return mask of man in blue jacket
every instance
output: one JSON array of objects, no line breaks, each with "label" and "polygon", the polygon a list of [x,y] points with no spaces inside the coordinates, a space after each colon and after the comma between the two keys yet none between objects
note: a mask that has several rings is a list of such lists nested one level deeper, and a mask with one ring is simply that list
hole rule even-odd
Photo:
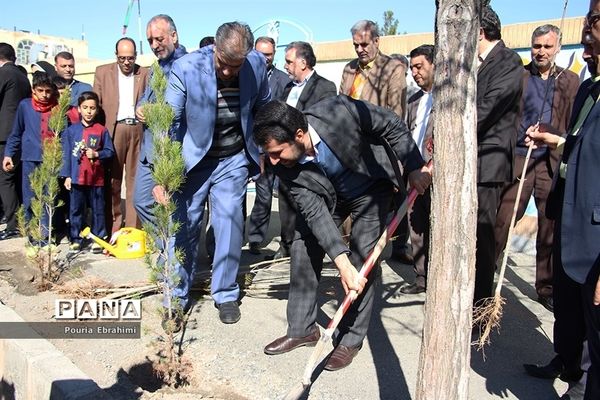
[{"label": "man in blue jacket", "polygon": [[[258,148],[252,139],[253,118],[256,111],[271,99],[264,57],[253,49],[253,34],[248,26],[238,22],[230,22],[219,26],[215,36],[215,43],[180,58],[173,64],[165,98],[172,107],[175,115],[174,128],[177,140],[182,142],[186,173],[185,185],[173,196],[177,206],[174,218],[184,224],[170,245],[172,250],[179,249],[183,250],[184,262],[177,269],[180,279],[173,291],[184,311],[190,307],[189,293],[197,263],[197,251],[202,217],[206,201],[210,198],[211,208],[211,223],[214,228],[216,245],[212,270],[211,292],[222,323],[236,323],[241,317],[238,303],[239,287],[236,282],[243,238],[243,218],[241,205],[244,198],[248,176],[258,174]],[[152,190],[156,200],[162,202],[165,197],[161,187],[157,186]]]},{"label": "man in blue jacket", "polygon": [[[164,73],[168,78],[174,61],[187,54],[185,47],[179,44],[177,29],[173,20],[169,15],[160,14],[153,17],[147,24],[147,39],[150,47],[158,59],[158,63]],[[152,208],[154,204],[154,198],[150,195],[155,184],[152,178],[153,147],[152,132],[145,126],[140,149],[139,162],[135,179],[134,204],[138,216],[143,223],[153,222]],[[136,110],[136,117],[140,122],[145,122],[143,104],[156,102],[156,95],[151,87],[152,77],[150,75],[148,84]]]}]

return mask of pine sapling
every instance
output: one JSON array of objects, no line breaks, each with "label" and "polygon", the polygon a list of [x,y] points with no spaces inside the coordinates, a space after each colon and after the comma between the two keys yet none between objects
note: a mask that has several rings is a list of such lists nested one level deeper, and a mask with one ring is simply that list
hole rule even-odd
[{"label": "pine sapling", "polygon": [[147,126],[152,133],[154,155],[152,176],[155,184],[164,188],[166,201],[155,205],[153,209],[154,223],[145,225],[145,229],[148,233],[149,247],[159,255],[154,260],[150,255],[145,258],[151,270],[151,279],[158,284],[165,299],[164,315],[166,323],[164,327],[166,333],[165,348],[158,353],[161,358],[155,368],[167,384],[173,385],[187,381],[191,365],[183,360],[175,350],[174,336],[177,326],[177,321],[183,320],[183,311],[178,301],[173,298],[172,290],[179,280],[175,267],[183,261],[183,252],[179,249],[169,253],[169,242],[181,228],[181,223],[173,218],[177,206],[171,196],[181,188],[185,178],[185,168],[181,143],[172,139],[169,133],[174,117],[172,107],[164,101],[167,84],[167,79],[157,62],[153,64],[151,86],[156,96],[156,102],[145,104],[143,110]]}]

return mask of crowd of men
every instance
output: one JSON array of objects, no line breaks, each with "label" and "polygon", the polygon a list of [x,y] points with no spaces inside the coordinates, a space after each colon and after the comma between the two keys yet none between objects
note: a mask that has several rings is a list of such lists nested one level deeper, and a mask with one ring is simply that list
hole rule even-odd
[{"label": "crowd of men", "polygon": [[[415,282],[401,288],[402,294],[413,295],[427,291],[431,192],[431,172],[425,163],[434,157],[435,47],[426,43],[410,51],[407,67],[401,56],[386,56],[379,48],[380,33],[374,21],[360,20],[350,30],[357,57],[345,66],[339,86],[315,72],[316,57],[311,44],[297,40],[286,45],[284,73],[273,64],[277,43],[270,37],[254,38],[249,26],[238,22],[223,23],[213,37],[204,38],[199,49],[189,54],[180,43],[174,20],[161,13],[147,22],[147,40],[168,80],[166,100],[174,110],[174,138],[181,141],[186,174],[184,186],[173,196],[177,207],[173,217],[183,225],[171,242],[169,251],[181,250],[184,256],[177,268],[179,279],[172,291],[185,314],[194,303],[189,294],[198,262],[198,245],[204,213],[208,204],[213,235],[211,295],[223,324],[233,324],[241,318],[237,275],[246,231],[249,252],[260,254],[269,223],[273,191],[278,194],[281,240],[275,258],[290,256],[291,267],[287,333],[265,346],[264,353],[273,355],[316,344],[320,336],[317,319],[317,289],[325,255],[335,264],[345,291],[355,290],[359,295],[342,321],[334,339],[335,347],[324,368],[334,371],[348,366],[361,348],[368,329],[379,265],[366,280],[356,272],[384,229],[394,209],[405,199],[407,185],[420,193],[395,239],[393,256],[415,267]],[[566,396],[593,399],[600,398],[600,283],[600,215],[598,185],[594,184],[600,142],[596,125],[600,47],[600,1],[592,0],[582,33],[583,54],[592,77],[580,85],[577,75],[554,64],[561,45],[561,31],[554,25],[541,25],[531,33],[531,62],[524,66],[519,56],[503,44],[499,16],[487,5],[482,11],[477,46],[477,244],[474,304],[492,295],[497,260],[505,249],[513,205],[518,200],[518,217],[522,217],[530,195],[534,196],[538,212],[538,224],[535,286],[539,302],[555,314],[555,356],[547,366],[525,365],[531,376],[577,382]],[[96,92],[102,120],[114,145],[114,156],[105,163],[107,174],[105,189],[107,233],[153,221],[152,205],[164,201],[164,190],[152,180],[152,136],[145,125],[144,105],[157,99],[148,83],[152,74],[136,63],[136,42],[122,37],[115,44],[116,62],[96,68],[93,87],[75,80],[75,59],[68,51],[56,54],[54,67],[39,62],[35,67],[64,79],[71,90],[71,106],[77,106],[83,93]],[[15,64],[14,48],[0,42],[0,155],[19,133],[14,121],[18,103],[27,102],[32,93],[28,78]],[[18,155],[12,153],[0,172],[0,194],[6,227],[0,234],[0,241],[19,236],[16,219],[20,184],[27,185],[27,176],[20,176]],[[244,204],[248,180],[256,183],[256,201],[247,221]],[[534,147],[528,166],[523,196],[516,200],[518,181],[530,145]],[[409,70],[420,90],[407,97],[406,76]],[[121,210],[121,186],[126,188],[124,215]],[[581,368],[582,359],[589,359],[590,367]],[[402,177],[394,164],[401,163]]]}]

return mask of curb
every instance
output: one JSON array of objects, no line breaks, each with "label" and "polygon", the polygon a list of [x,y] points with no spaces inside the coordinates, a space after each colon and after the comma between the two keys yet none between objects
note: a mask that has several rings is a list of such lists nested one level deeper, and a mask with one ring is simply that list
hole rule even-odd
[{"label": "curb", "polygon": [[[65,400],[108,400],[112,399],[89,377],[76,366],[53,345],[48,341],[40,337],[39,339],[0,339],[0,397],[10,399],[40,399]],[[25,322],[20,316],[6,305],[0,303],[0,322]]]}]

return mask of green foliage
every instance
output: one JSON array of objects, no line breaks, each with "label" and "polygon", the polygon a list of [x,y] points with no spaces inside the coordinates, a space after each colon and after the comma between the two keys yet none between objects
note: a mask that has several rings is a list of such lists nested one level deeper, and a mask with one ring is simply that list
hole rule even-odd
[{"label": "green foliage", "polygon": [[399,22],[398,19],[394,18],[394,12],[390,10],[384,11],[383,16],[383,27],[380,34],[384,36],[389,35],[396,35],[398,31],[398,26]]},{"label": "green foliage", "polygon": [[150,83],[151,87],[153,91],[156,96],[156,104],[166,104],[165,98],[165,94],[168,83],[168,80],[157,61],[155,61],[152,66],[152,79]]}]

